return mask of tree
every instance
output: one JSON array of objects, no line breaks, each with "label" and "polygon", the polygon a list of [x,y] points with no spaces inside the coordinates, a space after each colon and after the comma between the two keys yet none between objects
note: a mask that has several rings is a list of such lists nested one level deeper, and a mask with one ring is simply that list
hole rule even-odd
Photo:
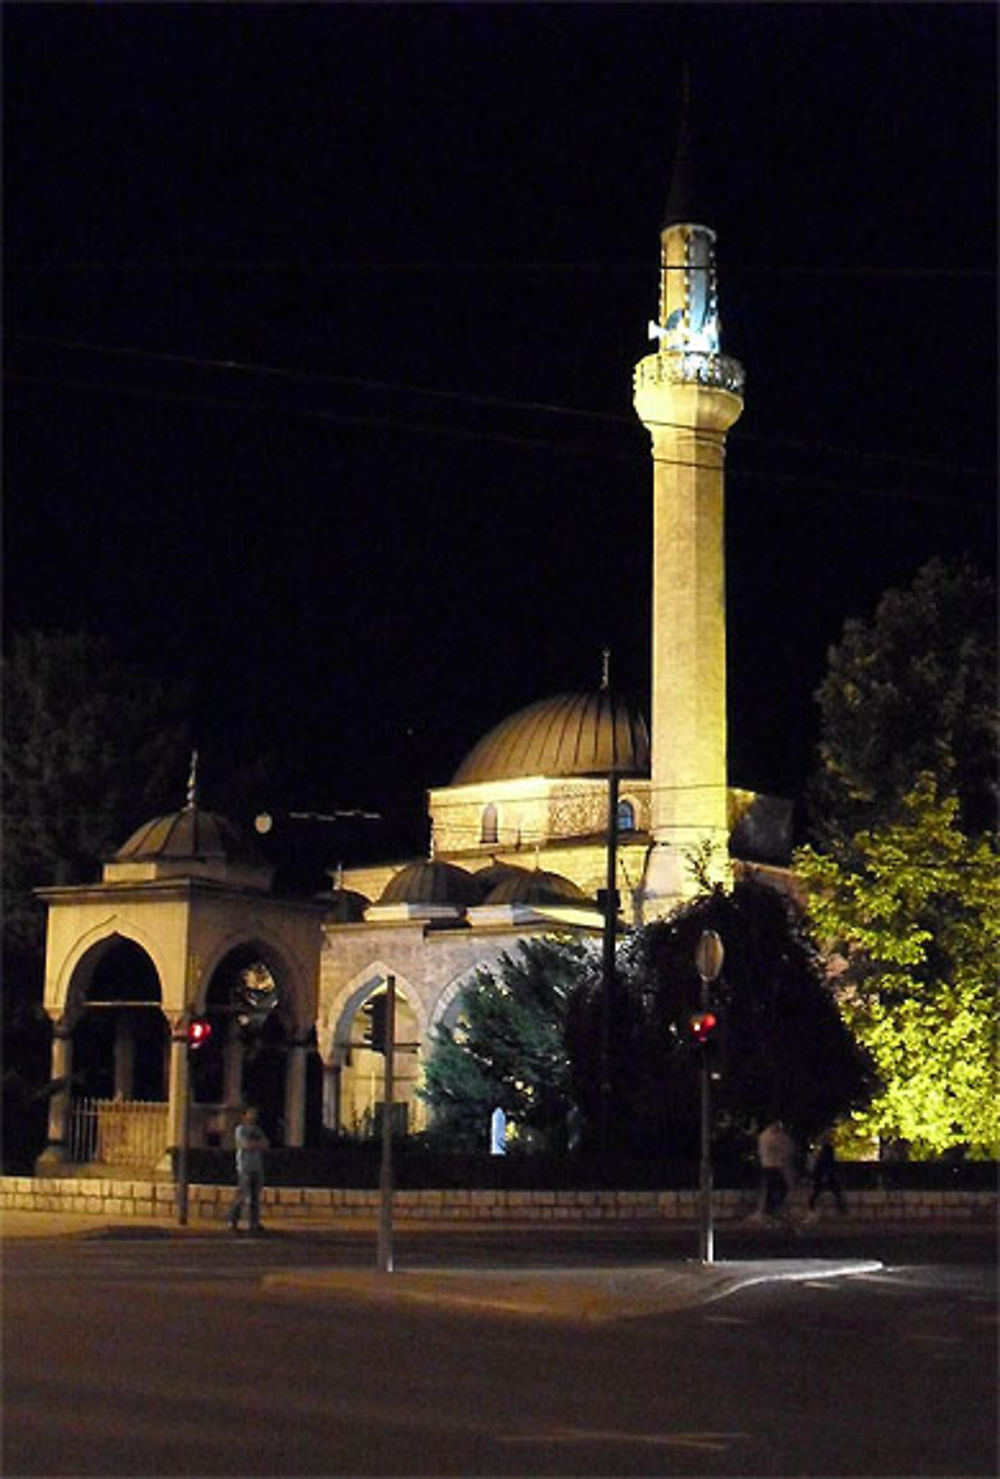
[{"label": "tree", "polygon": [[888,591],[881,599],[872,621],[848,620],[839,646],[829,650],[829,671],[816,693],[821,712],[819,768],[811,786],[810,806],[814,835],[820,846],[831,846],[863,829],[898,819],[903,800],[923,771],[935,774],[941,793],[952,792],[959,798],[959,823],[972,834],[995,823],[997,803],[996,611],[993,584],[965,564],[950,567],[935,558],[921,569],[909,589]]},{"label": "tree", "polygon": [[573,1101],[571,1065],[566,1047],[566,1020],[572,998],[599,965],[594,953],[581,943],[543,939],[520,940],[515,954],[505,954],[495,969],[482,969],[462,994],[457,1026],[438,1028],[420,1094],[433,1111],[433,1131],[458,1148],[482,1147],[488,1140],[490,1116],[500,1106],[519,1132],[527,1132],[535,1144],[565,1145],[566,1122]]},{"label": "tree", "polygon": [[[808,1139],[836,1118],[867,1101],[874,1083],[869,1065],[842,1022],[819,957],[788,902],[771,887],[742,879],[729,895],[718,888],[632,936],[619,947],[613,981],[605,984],[597,949],[583,943],[527,941],[494,972],[484,971],[463,995],[461,1020],[455,1031],[439,1031],[422,1094],[453,1143],[483,1144],[492,1110],[499,1105],[512,1119],[551,1147],[562,1146],[569,1116],[578,1117],[585,1149],[599,1148],[605,1066],[612,1087],[607,1146],[613,1153],[638,1156],[694,1156],[698,1137],[698,1062],[690,1040],[689,1019],[700,1003],[694,949],[703,928],[718,929],[726,949],[725,967],[712,996],[722,1039],[712,1070],[720,1076],[715,1093],[719,1136],[734,1146],[752,1129],[779,1114]],[[604,1060],[604,991],[611,988],[607,1065]]]},{"label": "tree", "polygon": [[792,902],[770,886],[747,877],[737,881],[729,893],[718,887],[636,934],[626,951],[622,977],[634,1003],[631,1016],[642,1024],[634,1040],[634,1073],[622,1099],[633,1149],[693,1155],[697,1142],[699,1060],[691,1042],[690,1019],[700,1005],[700,985],[695,964],[695,946],[704,929],[716,929],[724,943],[725,957],[720,979],[711,989],[712,1008],[718,1019],[718,1049],[712,1061],[717,1137],[736,1149],[751,1131],[778,1115],[805,1141],[869,1098],[875,1083],[869,1061],[850,1036],[826,981],[823,965]]},{"label": "tree", "polygon": [[179,804],[187,760],[183,689],[169,690],[145,674],[117,661],[106,642],[85,634],[32,632],[13,637],[3,664],[4,753],[3,942],[4,1164],[30,1162],[32,1137],[44,1131],[44,1087],[48,1078],[48,1024],[40,1005],[44,956],[44,910],[32,891],[43,885],[89,882],[100,876],[100,865],[143,820]]},{"label": "tree", "polygon": [[907,1142],[918,1155],[934,1154],[962,1145],[978,1156],[998,1153],[996,981],[1000,964],[1000,874],[995,836],[968,837],[960,827],[958,798],[941,794],[936,776],[927,771],[903,798],[897,819],[879,828],[860,831],[829,856],[805,848],[796,856],[795,869],[809,892],[809,913],[816,933],[845,963],[837,991],[846,1019],[875,1062],[884,1086],[869,1108],[853,1116],[860,1134]]},{"label": "tree", "polygon": [[148,675],[118,661],[105,641],[85,633],[45,633],[34,631],[14,637],[3,665],[5,837],[4,859],[5,935],[8,940],[37,950],[41,915],[29,892],[38,885],[89,882],[99,875],[100,865],[141,821],[180,803],[187,756],[183,691],[167,689]]}]

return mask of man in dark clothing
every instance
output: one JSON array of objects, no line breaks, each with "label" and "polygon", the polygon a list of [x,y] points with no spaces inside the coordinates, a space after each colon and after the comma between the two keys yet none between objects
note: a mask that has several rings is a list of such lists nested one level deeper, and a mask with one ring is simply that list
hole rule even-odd
[{"label": "man in dark clothing", "polygon": [[834,1196],[839,1212],[843,1213],[845,1209],[844,1200],[838,1179],[835,1155],[831,1138],[825,1135],[814,1155],[811,1170],[811,1190],[808,1202],[809,1211],[814,1211],[820,1197],[824,1191],[828,1191]]}]

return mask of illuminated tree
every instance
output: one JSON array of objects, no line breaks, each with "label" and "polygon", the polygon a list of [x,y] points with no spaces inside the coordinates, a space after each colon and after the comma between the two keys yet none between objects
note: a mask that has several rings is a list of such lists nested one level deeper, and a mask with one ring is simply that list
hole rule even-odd
[{"label": "illuminated tree", "polygon": [[819,770],[812,784],[810,805],[815,836],[820,846],[833,846],[861,830],[896,820],[903,800],[923,771],[935,774],[941,794],[951,791],[959,798],[958,824],[971,834],[994,824],[997,804],[996,613],[993,585],[966,565],[949,566],[936,559],[922,567],[909,589],[887,591],[870,621],[848,620],[840,644],[829,653],[829,670],[816,695],[821,711]]},{"label": "illuminated tree", "polygon": [[968,838],[959,826],[957,797],[940,794],[935,775],[926,772],[903,798],[898,818],[878,829],[860,831],[829,856],[805,848],[796,857],[796,872],[808,889],[810,918],[819,939],[846,964],[837,986],[844,1017],[875,1061],[883,1086],[870,1108],[853,1116],[860,1134],[907,1142],[919,1156],[965,1145],[973,1155],[996,1154],[998,1142],[997,983],[1000,960],[1000,874],[995,837]]}]

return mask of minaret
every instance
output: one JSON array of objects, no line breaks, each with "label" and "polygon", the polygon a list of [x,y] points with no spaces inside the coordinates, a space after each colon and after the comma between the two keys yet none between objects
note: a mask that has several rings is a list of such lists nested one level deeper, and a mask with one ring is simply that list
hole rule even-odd
[{"label": "minaret", "polygon": [[645,916],[656,917],[696,890],[686,858],[711,844],[714,877],[728,875],[726,672],[724,536],[724,463],[726,434],[742,412],[743,368],[720,354],[714,234],[694,196],[686,95],[662,234],[659,321],[648,326],[658,349],[637,364],[634,377],[634,406],[651,437],[654,468],[652,680],[652,846],[645,881]]}]

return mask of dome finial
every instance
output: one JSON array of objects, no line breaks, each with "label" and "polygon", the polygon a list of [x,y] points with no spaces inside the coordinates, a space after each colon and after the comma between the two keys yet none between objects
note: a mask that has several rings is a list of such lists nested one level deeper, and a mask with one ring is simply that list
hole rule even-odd
[{"label": "dome finial", "polygon": [[185,809],[190,810],[197,808],[198,802],[197,784],[198,750],[193,748],[187,786],[186,805]]},{"label": "dome finial", "polygon": [[607,692],[610,688],[610,675],[611,653],[610,647],[606,646],[602,649],[602,663],[601,690]]}]

